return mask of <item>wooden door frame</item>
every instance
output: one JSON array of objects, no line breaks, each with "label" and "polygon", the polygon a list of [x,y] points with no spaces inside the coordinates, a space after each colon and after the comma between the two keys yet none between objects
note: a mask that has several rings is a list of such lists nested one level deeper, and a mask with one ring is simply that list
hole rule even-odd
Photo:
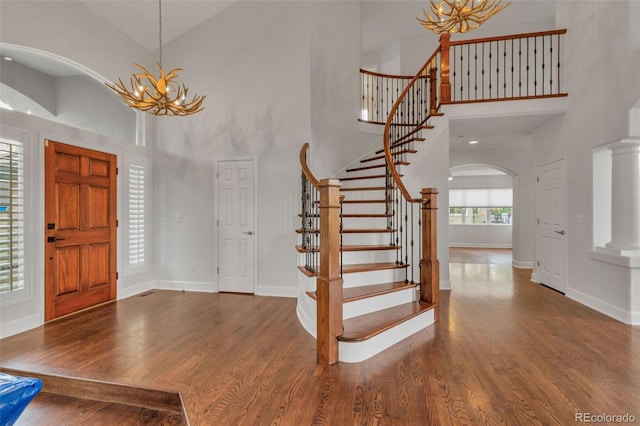
[{"label": "wooden door frame", "polygon": [[254,232],[253,245],[254,261],[252,266],[253,274],[253,294],[257,294],[256,290],[258,281],[258,240],[259,236],[258,227],[258,162],[256,158],[246,157],[224,157],[214,158],[214,220],[213,224],[216,237],[214,238],[215,244],[214,250],[216,261],[216,270],[215,291],[219,293],[220,289],[219,271],[220,265],[220,254],[219,249],[220,241],[219,224],[220,215],[219,211],[220,205],[219,179],[220,163],[225,162],[250,161],[253,163],[253,182],[254,192],[253,197],[254,205],[253,226]]}]

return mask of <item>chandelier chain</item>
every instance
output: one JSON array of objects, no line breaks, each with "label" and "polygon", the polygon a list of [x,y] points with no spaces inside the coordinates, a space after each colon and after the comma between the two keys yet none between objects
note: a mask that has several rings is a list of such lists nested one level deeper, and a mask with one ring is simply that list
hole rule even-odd
[{"label": "chandelier chain", "polygon": [[159,9],[159,62],[161,68],[162,66],[162,7],[161,0],[158,0],[159,6],[158,11]]}]

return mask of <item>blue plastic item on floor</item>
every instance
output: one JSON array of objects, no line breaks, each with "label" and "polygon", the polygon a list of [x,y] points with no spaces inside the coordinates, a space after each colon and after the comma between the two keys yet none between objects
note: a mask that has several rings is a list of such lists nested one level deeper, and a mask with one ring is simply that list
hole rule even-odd
[{"label": "blue plastic item on floor", "polygon": [[0,373],[0,426],[7,426],[13,425],[26,407],[42,388],[42,383],[41,379],[12,376],[8,374]]}]

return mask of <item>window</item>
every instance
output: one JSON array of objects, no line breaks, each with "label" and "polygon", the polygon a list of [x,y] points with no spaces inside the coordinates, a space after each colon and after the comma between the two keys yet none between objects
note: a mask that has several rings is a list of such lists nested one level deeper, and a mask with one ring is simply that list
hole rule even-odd
[{"label": "window", "polygon": [[127,189],[128,213],[127,231],[128,239],[128,252],[127,265],[128,269],[131,273],[140,272],[145,270],[145,206],[146,202],[145,179],[147,171],[147,164],[145,159],[136,159],[129,157],[127,163],[127,173],[128,185]]},{"label": "window", "polygon": [[449,194],[449,224],[511,224],[513,214],[512,209],[513,197],[511,188],[491,188],[487,189],[450,189]]},{"label": "window", "polygon": [[24,152],[22,143],[4,139],[0,139],[0,293],[10,292],[23,289],[25,285],[25,264],[24,260],[25,254],[25,211],[24,206],[25,194],[24,171]]}]

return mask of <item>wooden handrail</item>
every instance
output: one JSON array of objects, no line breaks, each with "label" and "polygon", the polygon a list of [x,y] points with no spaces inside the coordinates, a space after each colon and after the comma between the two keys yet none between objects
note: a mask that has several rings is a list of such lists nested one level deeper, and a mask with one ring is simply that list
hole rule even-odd
[{"label": "wooden handrail", "polygon": [[400,190],[404,198],[410,202],[421,202],[421,198],[413,198],[402,181],[394,163],[391,151],[390,142],[390,130],[393,124],[394,117],[404,98],[414,84],[425,72],[436,58],[440,51],[440,47],[438,47],[425,63],[419,71],[407,85],[393,106],[388,116],[385,126],[383,139],[385,156],[388,168],[396,185]]},{"label": "wooden handrail", "polygon": [[302,171],[307,179],[308,179],[317,190],[319,190],[319,182],[317,178],[313,174],[309,168],[307,162],[307,157],[306,153],[309,148],[309,142],[303,144],[300,153],[300,163]]},{"label": "wooden handrail", "polygon": [[[363,69],[361,67],[360,72],[360,73],[374,76],[379,77],[391,78],[402,79],[410,80],[415,76],[411,75],[397,75],[380,73]],[[427,78],[427,76],[423,76],[423,78]]]},{"label": "wooden handrail", "polygon": [[568,31],[565,29],[558,29],[556,30],[544,31],[538,32],[524,33],[511,35],[482,38],[466,40],[451,41],[449,44],[450,46],[470,44],[489,42],[498,41],[518,39],[525,38],[538,37],[548,35],[553,35],[564,34]]}]

